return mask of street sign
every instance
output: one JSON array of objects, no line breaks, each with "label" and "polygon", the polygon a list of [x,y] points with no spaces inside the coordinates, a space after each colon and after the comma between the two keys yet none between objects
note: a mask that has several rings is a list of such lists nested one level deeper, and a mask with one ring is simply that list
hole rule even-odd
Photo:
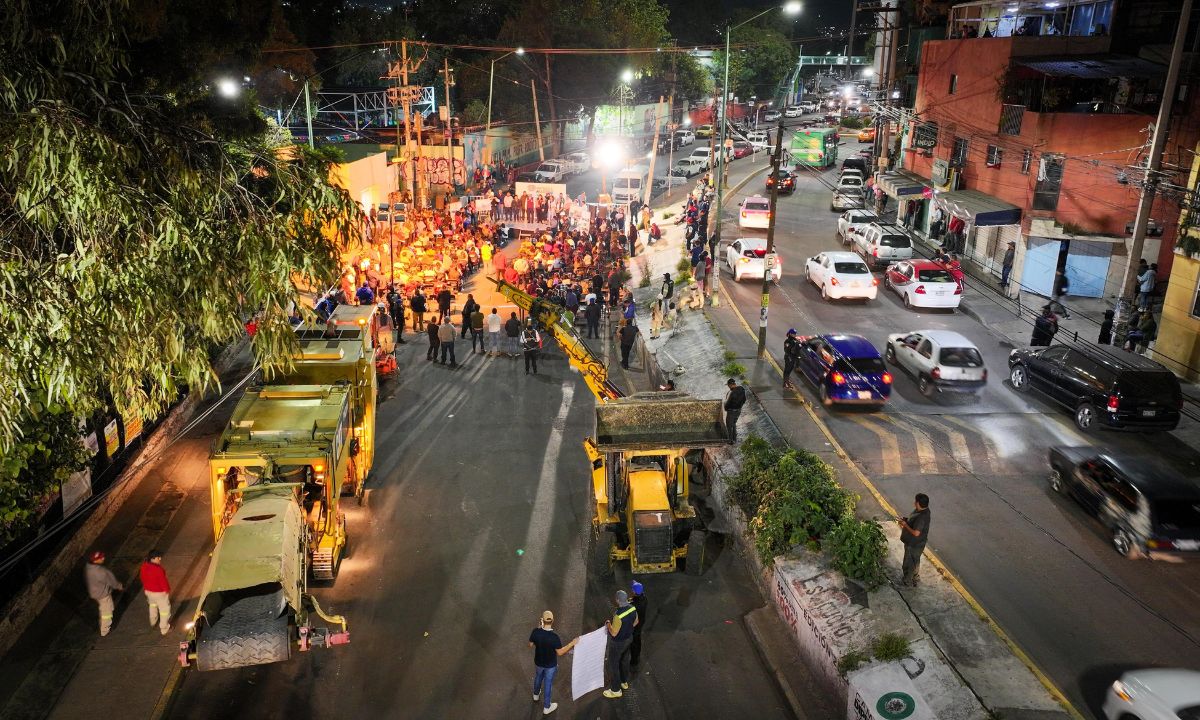
[{"label": "street sign", "polygon": [[778,254],[772,253],[765,256],[765,262],[766,270],[769,271],[773,270],[778,264]]},{"label": "street sign", "polygon": [[927,123],[918,124],[912,138],[911,147],[919,149],[931,149],[937,146],[938,138],[938,126]]}]

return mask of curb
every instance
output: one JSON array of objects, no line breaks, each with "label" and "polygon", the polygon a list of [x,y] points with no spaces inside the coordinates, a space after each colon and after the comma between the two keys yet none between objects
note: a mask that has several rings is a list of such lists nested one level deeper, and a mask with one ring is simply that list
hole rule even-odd
[{"label": "curb", "polygon": [[[0,622],[0,657],[4,656],[34,620],[57,590],[73,571],[87,550],[155,465],[151,463],[137,464],[141,458],[151,456],[172,439],[177,430],[191,419],[203,399],[197,392],[191,394],[168,412],[167,416],[148,436],[141,450],[128,468],[114,482],[114,487],[80,525],[71,537],[32,582],[12,600]],[[214,371],[218,373],[224,369],[239,355],[249,338],[243,338],[226,348],[213,363]]]}]

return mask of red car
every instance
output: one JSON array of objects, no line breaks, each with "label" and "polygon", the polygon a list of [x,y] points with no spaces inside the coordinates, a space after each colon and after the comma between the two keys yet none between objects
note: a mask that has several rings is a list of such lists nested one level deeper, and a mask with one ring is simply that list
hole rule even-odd
[{"label": "red car", "polygon": [[754,152],[754,148],[751,143],[743,141],[738,141],[733,144],[733,159],[740,159],[752,155]]}]

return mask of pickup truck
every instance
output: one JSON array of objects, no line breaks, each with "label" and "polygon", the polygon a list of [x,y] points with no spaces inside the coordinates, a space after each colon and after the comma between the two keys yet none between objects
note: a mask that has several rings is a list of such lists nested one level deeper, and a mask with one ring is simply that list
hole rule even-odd
[{"label": "pickup truck", "polygon": [[545,183],[557,183],[562,182],[569,173],[564,164],[558,161],[548,161],[542,163],[534,172],[538,182]]}]

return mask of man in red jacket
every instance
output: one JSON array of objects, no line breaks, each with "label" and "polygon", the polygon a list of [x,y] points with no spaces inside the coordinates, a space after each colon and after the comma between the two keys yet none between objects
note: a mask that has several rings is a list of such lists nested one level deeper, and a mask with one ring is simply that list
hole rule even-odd
[{"label": "man in red jacket", "polygon": [[170,621],[171,613],[169,592],[170,587],[165,570],[162,566],[162,552],[153,549],[148,555],[147,560],[140,566],[140,577],[149,607],[149,619],[151,627],[157,624],[162,635],[166,635],[170,630]]}]

